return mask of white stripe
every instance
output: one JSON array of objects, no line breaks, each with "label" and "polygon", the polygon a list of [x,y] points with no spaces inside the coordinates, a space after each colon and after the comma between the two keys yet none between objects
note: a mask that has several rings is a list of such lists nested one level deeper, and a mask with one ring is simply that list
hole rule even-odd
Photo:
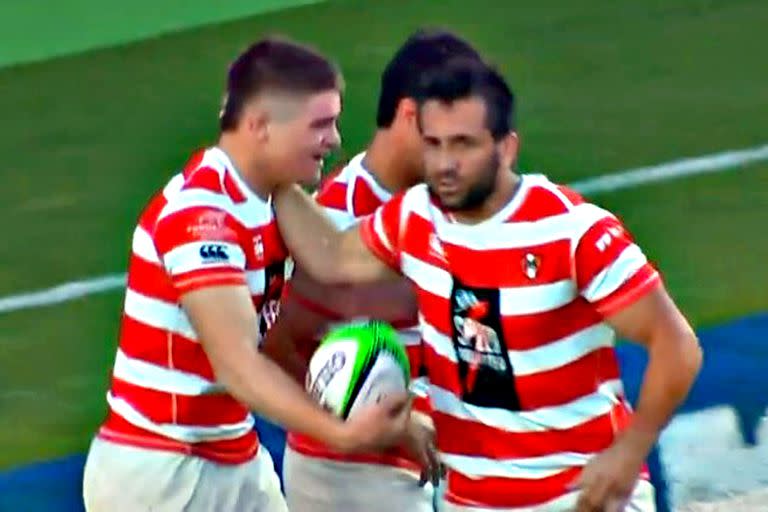
[{"label": "white stripe", "polygon": [[392,244],[387,235],[383,225],[382,214],[382,210],[378,209],[374,215],[374,221],[373,223],[374,231],[379,240],[385,247],[389,252],[393,252]]},{"label": "white stripe", "polygon": [[500,288],[500,313],[504,316],[510,316],[534,314],[554,310],[571,302],[576,296],[575,284],[570,278],[553,283],[533,286],[513,287]]},{"label": "white stripe", "polygon": [[598,349],[605,347],[610,347],[614,345],[614,331],[606,324],[600,323],[580,331],[572,335],[536,348],[520,351],[508,350],[510,361],[516,376],[530,375],[559,368],[575,361]]},{"label": "white stripe", "polygon": [[214,441],[238,438],[246,434],[252,429],[255,422],[253,417],[249,414],[243,422],[226,425],[211,426],[205,427],[170,424],[157,424],[147,418],[134,408],[125,400],[108,393],[107,398],[108,404],[115,412],[134,425],[179,441],[190,443],[195,443],[205,441]]},{"label": "white stripe", "polygon": [[173,197],[180,192],[185,182],[185,179],[183,173],[175,174],[168,183],[163,189],[163,196],[165,197],[166,201]]},{"label": "white stripe", "polygon": [[266,280],[265,271],[263,268],[256,270],[250,270],[246,272],[246,279],[249,290],[252,295],[263,295],[265,292]]},{"label": "white stripe", "polygon": [[262,200],[256,196],[250,195],[246,201],[239,203],[235,203],[226,195],[201,189],[188,189],[178,191],[174,194],[168,194],[168,202],[162,210],[157,220],[161,220],[173,214],[190,208],[201,207],[213,208],[228,213],[248,229],[253,229],[270,223],[273,219],[272,209],[269,203]]},{"label": "white stripe", "polygon": [[138,225],[134,232],[132,243],[132,250],[135,255],[148,262],[153,263],[160,264],[161,262],[153,241],[149,233],[145,229]]},{"label": "white stripe", "polygon": [[426,344],[430,345],[437,354],[449,360],[454,363],[457,361],[455,351],[452,340],[450,337],[444,334],[425,320],[423,316],[420,315],[421,328],[422,332],[422,338]]},{"label": "white stripe", "polygon": [[118,348],[114,366],[114,376],[131,384],[145,388],[168,393],[191,396],[218,394],[226,391],[222,385],[210,381],[197,375],[159,366],[127,356],[122,350]]},{"label": "white stripe", "polygon": [[[163,259],[166,268],[171,275],[177,275],[192,271],[198,270],[218,268],[230,268],[235,267],[239,269],[244,269],[246,260],[245,254],[243,250],[239,245],[232,243],[220,241],[196,241],[183,244],[178,246],[166,253]],[[201,255],[201,251],[204,246],[221,246],[227,255],[228,260],[207,260]]]},{"label": "white stripe", "polygon": [[[654,166],[638,168],[586,179],[569,185],[574,189],[586,195],[596,194],[629,188],[649,183],[666,181],[686,176],[729,170],[738,170],[751,163],[768,160],[768,144],[743,150],[730,151],[665,163]],[[125,281],[125,273],[118,273],[69,282],[34,292],[15,294],[0,298],[0,313],[45,306],[75,299],[88,295],[121,288]],[[166,189],[170,190],[172,185],[177,178],[173,178]]]},{"label": "white stripe", "polygon": [[173,214],[186,209],[197,207],[206,207],[213,208],[228,212],[232,209],[233,204],[231,200],[223,194],[195,188],[196,189],[180,190],[168,198],[168,202],[161,211],[158,217],[159,221]]},{"label": "white stripe", "polygon": [[434,384],[430,384],[430,396],[434,409],[460,419],[476,422],[499,430],[516,433],[544,432],[554,429],[567,429],[575,427],[611,411],[612,407],[620,402],[618,398],[622,391],[621,380],[611,380],[601,385],[599,391],[558,406],[544,407],[530,411],[511,412],[505,409],[475,406],[464,402],[454,394]]},{"label": "white stripe", "polygon": [[[532,222],[496,223],[485,225],[472,225],[446,222],[440,224],[440,237],[443,242],[461,246],[476,251],[530,248],[560,240],[578,239],[593,224],[604,217],[611,216],[610,212],[590,203],[584,203],[574,207],[571,211]],[[417,210],[413,210],[415,214],[422,216]]]},{"label": "white stripe", "polygon": [[412,393],[417,396],[423,398],[427,398],[429,395],[429,380],[425,377],[421,377],[413,379],[412,378],[409,388]]},{"label": "white stripe", "polygon": [[499,460],[477,457],[441,453],[441,459],[448,467],[471,478],[498,477],[532,479],[541,479],[556,475],[570,468],[583,466],[595,455],[571,452],[565,452],[557,454],[527,458],[503,459]]},{"label": "white stripe", "polygon": [[185,312],[179,305],[148,297],[129,288],[126,292],[124,310],[125,314],[140,322],[156,328],[170,331],[193,340],[197,339],[196,333],[191,325]]},{"label": "white stripe", "polygon": [[608,296],[616,290],[647,263],[647,259],[638,245],[632,244],[624,249],[616,260],[594,277],[582,294],[585,298],[591,302],[596,302]]},{"label": "white stripe", "polygon": [[403,252],[401,255],[401,266],[403,274],[414,282],[415,285],[424,290],[440,297],[446,298],[450,298],[452,283],[452,277],[446,270],[427,263],[407,253]]}]

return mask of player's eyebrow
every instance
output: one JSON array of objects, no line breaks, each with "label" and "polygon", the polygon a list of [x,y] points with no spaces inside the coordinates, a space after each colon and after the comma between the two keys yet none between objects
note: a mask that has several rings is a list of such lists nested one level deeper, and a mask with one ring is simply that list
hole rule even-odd
[{"label": "player's eyebrow", "polygon": [[327,116],[327,117],[316,119],[311,122],[310,126],[314,128],[319,128],[329,126],[335,124],[336,120],[337,120],[337,116]]}]

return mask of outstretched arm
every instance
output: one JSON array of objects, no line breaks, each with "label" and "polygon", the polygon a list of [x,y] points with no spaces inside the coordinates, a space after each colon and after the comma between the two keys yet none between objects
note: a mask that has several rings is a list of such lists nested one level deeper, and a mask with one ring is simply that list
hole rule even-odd
[{"label": "outstretched arm", "polygon": [[356,415],[354,419],[344,422],[325,411],[289,376],[257,349],[257,319],[247,287],[243,285],[210,286],[184,294],[181,301],[210,361],[218,382],[222,383],[232,395],[252,410],[281,424],[288,429],[316,437],[343,451],[352,451],[398,442],[407,424],[407,409],[400,403],[394,403],[389,407],[370,409],[367,414]]},{"label": "outstretched arm", "polygon": [[372,253],[362,240],[360,229],[358,224],[344,231],[339,231],[316,203],[295,184],[278,190],[273,198],[280,231],[286,245],[297,262],[316,280],[326,284],[363,283],[398,278],[397,274]]}]

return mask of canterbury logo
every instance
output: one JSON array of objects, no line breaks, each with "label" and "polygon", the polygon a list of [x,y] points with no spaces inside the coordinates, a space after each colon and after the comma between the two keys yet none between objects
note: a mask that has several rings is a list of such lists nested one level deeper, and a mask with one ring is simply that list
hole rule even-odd
[{"label": "canterbury logo", "polygon": [[199,252],[200,256],[205,260],[222,261],[227,261],[229,258],[227,253],[225,249],[222,245],[214,244],[208,244],[200,246]]}]

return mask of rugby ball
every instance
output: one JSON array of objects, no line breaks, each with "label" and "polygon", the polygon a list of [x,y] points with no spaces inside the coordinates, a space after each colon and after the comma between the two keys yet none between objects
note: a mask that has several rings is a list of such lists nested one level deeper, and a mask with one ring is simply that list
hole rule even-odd
[{"label": "rugby ball", "polygon": [[325,408],[340,417],[346,419],[362,407],[379,401],[389,394],[407,392],[410,378],[410,369],[407,355],[395,329],[389,324],[379,321],[366,321],[346,324],[332,329],[324,337],[310,360],[305,384],[308,392]]}]

